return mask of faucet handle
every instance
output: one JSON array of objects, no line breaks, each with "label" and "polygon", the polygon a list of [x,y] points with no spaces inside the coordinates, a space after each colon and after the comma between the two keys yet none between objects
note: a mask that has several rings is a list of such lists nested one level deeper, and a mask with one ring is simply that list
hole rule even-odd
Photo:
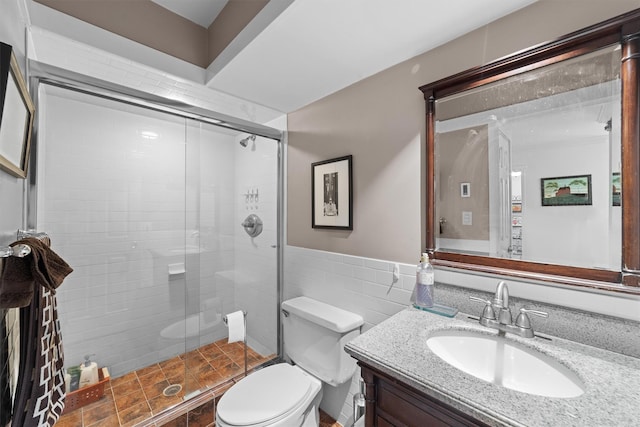
[{"label": "faucet handle", "polygon": [[520,313],[517,318],[515,324],[518,327],[528,329],[532,328],[528,314],[532,314],[540,317],[547,318],[549,313],[545,312],[531,309],[523,308],[520,308]]},{"label": "faucet handle", "polygon": [[485,300],[481,298],[470,296],[469,298],[470,300],[480,302],[485,304],[485,307],[482,314],[482,318],[484,318],[490,320],[496,320],[495,312],[492,306],[492,301],[490,300]]}]

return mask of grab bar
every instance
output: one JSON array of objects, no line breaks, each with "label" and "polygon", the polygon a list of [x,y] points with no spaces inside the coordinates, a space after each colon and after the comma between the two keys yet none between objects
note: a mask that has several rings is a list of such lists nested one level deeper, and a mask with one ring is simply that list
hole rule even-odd
[{"label": "grab bar", "polygon": [[[0,247],[0,258],[4,258],[12,256],[21,258],[26,256],[31,253],[31,246],[23,244],[19,244],[12,247],[10,246]],[[21,230],[19,229],[16,234],[18,240],[20,240],[29,237],[33,237],[39,239],[43,239],[48,238],[47,233],[43,232],[38,232],[34,230]]]},{"label": "grab bar", "polygon": [[31,253],[31,247],[27,245],[20,244],[13,247],[9,246],[0,248],[0,258],[4,258],[12,256],[21,258],[26,256]]},{"label": "grab bar", "polygon": [[20,240],[25,238],[30,237],[36,238],[41,240],[49,237],[47,233],[45,232],[39,232],[35,230],[23,230],[19,229],[18,231],[17,229],[17,239]]}]

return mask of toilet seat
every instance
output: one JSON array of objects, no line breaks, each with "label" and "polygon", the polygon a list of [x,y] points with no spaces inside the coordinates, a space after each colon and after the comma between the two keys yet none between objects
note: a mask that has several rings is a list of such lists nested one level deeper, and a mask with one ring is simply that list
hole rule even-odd
[{"label": "toilet seat", "polygon": [[308,400],[310,394],[316,393],[320,383],[301,369],[284,363],[267,367],[248,376],[229,389],[223,396],[217,406],[217,416],[226,424],[234,426],[258,426],[266,423],[271,424],[286,416]]}]

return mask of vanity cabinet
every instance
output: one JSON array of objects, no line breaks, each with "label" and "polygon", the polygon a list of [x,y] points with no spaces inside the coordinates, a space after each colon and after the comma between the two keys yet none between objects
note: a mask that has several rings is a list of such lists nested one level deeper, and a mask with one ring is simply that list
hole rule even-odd
[{"label": "vanity cabinet", "polygon": [[366,401],[365,418],[365,427],[429,427],[452,426],[486,426],[488,425],[478,421],[454,408],[404,384],[399,380],[389,376],[360,361],[361,374],[365,384],[365,397]]}]

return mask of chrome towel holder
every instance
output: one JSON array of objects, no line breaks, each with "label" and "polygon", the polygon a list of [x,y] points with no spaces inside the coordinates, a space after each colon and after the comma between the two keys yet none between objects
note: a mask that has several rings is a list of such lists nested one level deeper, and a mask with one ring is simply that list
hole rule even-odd
[{"label": "chrome towel holder", "polygon": [[4,258],[13,256],[23,258],[31,253],[31,247],[27,245],[20,244],[13,247],[9,246],[0,248],[0,258]]},{"label": "chrome towel holder", "polygon": [[[4,258],[13,256],[22,258],[31,254],[31,246],[23,244],[19,244],[12,247],[10,246],[0,247],[0,258]],[[47,233],[43,232],[38,232],[34,230],[22,230],[18,229],[16,235],[18,240],[20,240],[28,237],[32,237],[40,239],[48,238]]]}]

